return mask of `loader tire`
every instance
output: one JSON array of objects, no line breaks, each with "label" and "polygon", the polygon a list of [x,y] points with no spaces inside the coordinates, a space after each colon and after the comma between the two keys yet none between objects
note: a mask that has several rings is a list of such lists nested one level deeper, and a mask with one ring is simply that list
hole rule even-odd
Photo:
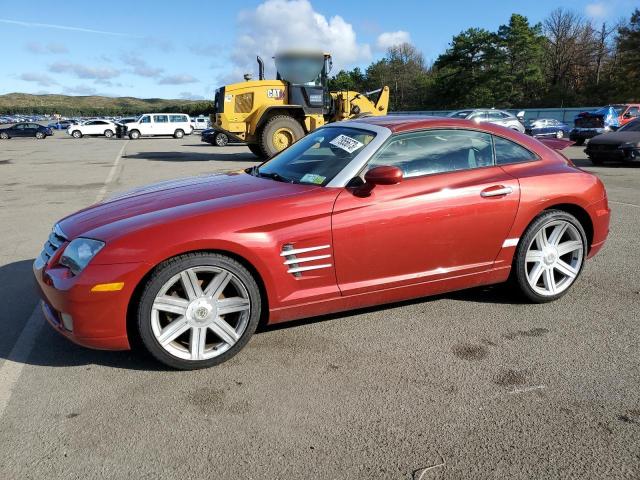
[{"label": "loader tire", "polygon": [[269,159],[281,151],[287,148],[305,135],[302,125],[295,118],[285,115],[278,115],[271,118],[264,127],[260,136],[260,148]]},{"label": "loader tire", "polygon": [[249,149],[254,155],[260,159],[266,159],[267,157],[261,148],[260,145],[256,144],[249,144],[247,145]]}]

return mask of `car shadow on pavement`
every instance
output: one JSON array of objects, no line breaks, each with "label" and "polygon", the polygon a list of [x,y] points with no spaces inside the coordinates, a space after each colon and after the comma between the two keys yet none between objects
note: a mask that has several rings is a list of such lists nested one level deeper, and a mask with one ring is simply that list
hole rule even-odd
[{"label": "car shadow on pavement", "polygon": [[122,157],[128,159],[136,159],[152,161],[177,162],[188,162],[192,161],[196,162],[209,161],[248,162],[258,162],[259,160],[256,156],[249,152],[233,153],[229,153],[225,154],[212,152],[203,153],[199,152],[137,152],[139,153],[128,154]]},{"label": "car shadow on pavement", "polygon": [[[153,371],[171,371],[171,369],[162,365],[140,348],[129,351],[102,351],[89,349],[76,345],[57,333],[46,322],[38,307],[39,297],[33,276],[32,267],[33,260],[26,260],[0,266],[0,283],[6,287],[0,306],[0,318],[4,335],[0,344],[0,359],[8,358],[26,323],[35,309],[40,326],[31,352],[26,363],[30,365],[52,367],[73,367],[99,365],[130,370]],[[261,324],[258,328],[258,333],[307,325],[315,323],[346,318],[371,312],[377,312],[444,299],[473,302],[509,304],[520,303],[517,296],[504,285],[481,287],[440,295],[399,302],[272,325]]]}]

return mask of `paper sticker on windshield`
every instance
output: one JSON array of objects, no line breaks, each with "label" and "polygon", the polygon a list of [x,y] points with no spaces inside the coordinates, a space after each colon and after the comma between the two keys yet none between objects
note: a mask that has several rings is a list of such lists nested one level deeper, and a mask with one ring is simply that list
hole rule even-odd
[{"label": "paper sticker on windshield", "polygon": [[348,153],[352,153],[362,147],[364,144],[348,136],[341,134],[331,141],[329,143],[342,149],[348,152]]},{"label": "paper sticker on windshield", "polygon": [[300,180],[300,182],[315,184],[321,185],[324,181],[326,177],[320,175],[307,173]]}]

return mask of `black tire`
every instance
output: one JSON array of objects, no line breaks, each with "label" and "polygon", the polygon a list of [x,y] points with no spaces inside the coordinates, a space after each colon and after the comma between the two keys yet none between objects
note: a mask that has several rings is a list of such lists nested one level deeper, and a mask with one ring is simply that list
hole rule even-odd
[{"label": "black tire", "polygon": [[253,153],[256,156],[261,159],[265,159],[266,155],[262,150],[258,144],[249,144],[247,145],[252,154]]},{"label": "black tire", "polygon": [[5,140],[6,140],[10,138],[8,134],[5,132],[0,132],[0,139]]},{"label": "black tire", "polygon": [[[152,356],[169,367],[181,370],[191,370],[210,367],[225,362],[241,350],[247,343],[255,331],[260,320],[262,300],[259,287],[252,275],[242,264],[231,258],[220,254],[199,252],[180,255],[167,260],[156,267],[151,274],[142,292],[137,308],[136,322],[139,335],[143,345]],[[235,344],[223,353],[210,359],[197,361],[181,359],[171,354],[160,345],[153,332],[151,319],[152,305],[158,293],[164,284],[175,275],[187,269],[201,266],[211,266],[224,269],[234,274],[241,281],[248,292],[251,310],[247,326],[242,335]]]},{"label": "black tire", "polygon": [[131,130],[128,135],[130,139],[135,140],[140,138],[140,132],[137,130]]},{"label": "black tire", "polygon": [[214,141],[216,146],[223,147],[227,145],[229,141],[229,139],[227,135],[221,132],[215,135]]},{"label": "black tire", "polygon": [[73,130],[72,132],[72,136],[75,138],[82,138],[83,134],[78,130]]},{"label": "black tire", "polygon": [[178,129],[174,132],[173,136],[174,138],[179,139],[183,138],[185,134],[183,130],[182,129]]},{"label": "black tire", "polygon": [[580,146],[584,145],[585,141],[585,139],[584,138],[580,138],[575,140],[575,144],[576,146]]},{"label": "black tire", "polygon": [[305,134],[303,127],[295,118],[285,115],[278,115],[271,118],[264,127],[260,135],[260,145],[261,149],[269,159],[282,150],[273,143],[274,134],[280,129],[286,129],[292,136],[292,143],[294,143],[304,136]]},{"label": "black tire", "polygon": [[589,158],[593,165],[599,166],[603,164],[604,162],[601,158],[593,157],[590,156]]},{"label": "black tire", "polygon": [[107,129],[106,131],[105,129],[104,135],[106,138],[110,138],[113,137],[114,133],[111,129]]},{"label": "black tire", "polygon": [[[520,292],[525,298],[534,303],[545,303],[553,301],[561,297],[568,292],[577,280],[584,266],[587,252],[587,238],[583,227],[579,221],[572,215],[564,211],[552,209],[550,210],[545,210],[532,221],[521,238],[518,244],[514,259],[514,264],[512,270],[512,279],[519,289]],[[572,224],[578,231],[582,240],[583,250],[582,262],[579,270],[575,278],[568,288],[556,295],[551,296],[541,295],[534,291],[529,284],[527,277],[527,270],[525,258],[529,247],[532,243],[536,235],[542,227],[556,220],[563,220]]]}]

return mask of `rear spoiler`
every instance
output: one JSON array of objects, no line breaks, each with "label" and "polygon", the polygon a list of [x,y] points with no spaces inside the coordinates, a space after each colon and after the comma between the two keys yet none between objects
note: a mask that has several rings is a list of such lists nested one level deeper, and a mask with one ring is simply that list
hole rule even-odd
[{"label": "rear spoiler", "polygon": [[551,138],[540,138],[539,141],[545,145],[557,151],[560,151],[576,143],[570,140]]}]

